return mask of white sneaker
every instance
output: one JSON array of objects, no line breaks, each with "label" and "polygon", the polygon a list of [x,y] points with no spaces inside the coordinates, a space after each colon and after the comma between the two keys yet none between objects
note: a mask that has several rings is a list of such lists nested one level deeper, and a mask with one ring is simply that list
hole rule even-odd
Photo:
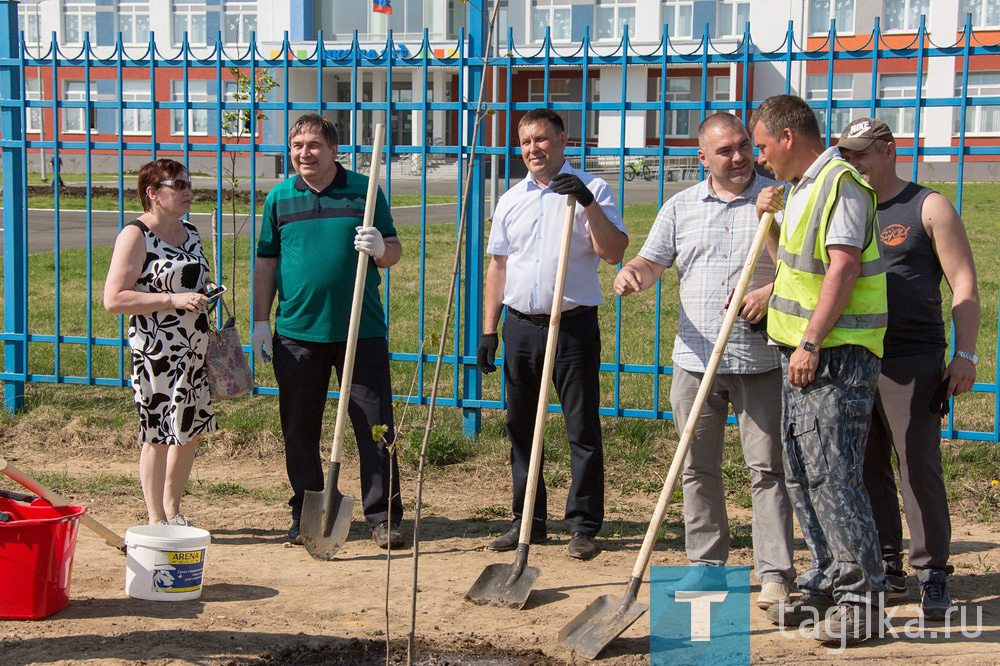
[{"label": "white sneaker", "polygon": [[194,527],[193,523],[182,514],[178,513],[172,518],[167,521],[168,526],[169,525],[190,527]]},{"label": "white sneaker", "polygon": [[787,605],[790,600],[790,591],[789,587],[785,582],[779,581],[764,582],[756,602],[758,607],[765,610],[772,606],[783,602]]}]

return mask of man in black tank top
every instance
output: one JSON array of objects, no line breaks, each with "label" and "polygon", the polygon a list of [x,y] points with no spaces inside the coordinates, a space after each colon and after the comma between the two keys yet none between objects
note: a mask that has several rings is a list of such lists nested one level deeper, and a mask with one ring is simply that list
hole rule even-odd
[{"label": "man in black tank top", "polygon": [[[892,449],[897,452],[905,513],[910,532],[909,560],[917,575],[921,591],[921,608],[926,619],[944,619],[952,607],[946,583],[951,528],[941,464],[940,435],[942,410],[932,413],[933,404],[972,389],[978,360],[975,351],[980,319],[980,307],[974,260],[962,220],[949,200],[931,189],[900,179],[895,171],[896,145],[890,129],[880,120],[861,118],[847,125],[838,144],[841,153],[876,191],[878,200],[879,248],[886,266],[889,317],[881,369],[864,464],[864,481],[870,497],[887,575],[893,588],[889,597],[906,598],[906,585],[902,562],[902,528],[891,462]],[[946,342],[940,285],[944,276],[953,292],[952,317],[955,326],[954,359],[945,367]]]}]

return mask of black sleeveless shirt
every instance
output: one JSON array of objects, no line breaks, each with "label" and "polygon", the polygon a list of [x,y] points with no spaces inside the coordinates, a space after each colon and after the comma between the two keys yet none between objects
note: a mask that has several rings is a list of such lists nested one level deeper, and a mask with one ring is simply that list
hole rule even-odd
[{"label": "black sleeveless shirt", "polygon": [[922,223],[921,212],[925,199],[933,190],[910,182],[897,196],[887,202],[878,202],[879,247],[886,269],[888,306],[888,324],[885,340],[884,357],[896,357],[938,351],[946,346],[942,309],[941,286],[943,271],[931,241]]}]

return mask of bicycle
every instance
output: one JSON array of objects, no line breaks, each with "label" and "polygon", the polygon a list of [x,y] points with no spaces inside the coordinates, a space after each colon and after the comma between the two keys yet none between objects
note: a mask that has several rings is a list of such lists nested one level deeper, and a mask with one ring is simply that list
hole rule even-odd
[{"label": "bicycle", "polygon": [[626,181],[632,181],[637,175],[641,175],[643,179],[648,181],[653,179],[654,177],[652,170],[646,162],[645,158],[640,158],[640,159],[632,162],[627,165],[624,175]]}]

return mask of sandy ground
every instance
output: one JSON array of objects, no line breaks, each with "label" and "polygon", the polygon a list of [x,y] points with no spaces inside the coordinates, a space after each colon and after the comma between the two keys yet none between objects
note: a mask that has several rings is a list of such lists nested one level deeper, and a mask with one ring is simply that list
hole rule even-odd
[{"label": "sandy ground", "polygon": [[[338,659],[379,648],[366,663],[384,663],[387,558],[369,539],[368,530],[357,512],[349,540],[332,561],[314,561],[303,548],[284,544],[289,512],[282,502],[238,496],[213,497],[195,492],[181,508],[192,520],[212,533],[203,594],[200,600],[170,603],[134,600],[124,594],[125,559],[93,533],[81,527],[76,551],[69,607],[41,621],[0,621],[0,664],[180,664],[362,663]],[[513,562],[512,555],[484,551],[486,540],[507,528],[505,519],[475,520],[476,509],[509,503],[507,471],[460,465],[434,472],[426,484],[416,624],[421,663],[504,664],[575,664],[588,663],[556,640],[558,630],[600,594],[621,595],[641,543],[640,533],[655,503],[655,495],[608,496],[608,524],[617,534],[598,540],[603,552],[592,562],[578,562],[565,555],[569,537],[556,521],[550,543],[531,549],[530,563],[542,571],[523,610],[475,606],[462,598],[487,564]],[[982,609],[982,632],[972,638],[953,629],[950,635],[874,639],[837,655],[808,638],[782,636],[755,607],[747,610],[752,624],[751,647],[756,662],[852,661],[895,663],[1000,663],[1000,526],[956,520],[954,528],[952,594],[974,621],[976,608]],[[248,488],[273,488],[285,481],[282,461],[234,461],[211,455],[198,458],[193,478],[203,482],[236,481]],[[402,640],[409,630],[412,550],[391,557],[388,626],[395,661],[405,657]],[[62,458],[33,451],[14,456],[8,443],[3,454],[22,467],[85,477],[105,472],[136,474],[135,463]],[[72,498],[90,505],[93,516],[120,533],[145,520],[140,496],[103,493]],[[599,662],[619,666],[650,663],[648,613],[605,649]],[[686,565],[682,549],[675,542],[659,543],[651,564]],[[343,491],[359,497],[356,467],[348,464]],[[903,606],[891,623],[898,628],[917,615],[916,608]],[[753,564],[750,548],[734,549],[730,564]],[[550,508],[560,506],[565,493],[550,491]],[[800,538],[796,552],[800,569],[808,552]],[[404,478],[404,500],[413,498],[413,480]],[[450,659],[439,656],[450,651],[480,655]],[[749,520],[749,511],[731,509],[731,514]],[[645,586],[639,600],[649,601]],[[677,520],[676,506],[667,522]]]}]

